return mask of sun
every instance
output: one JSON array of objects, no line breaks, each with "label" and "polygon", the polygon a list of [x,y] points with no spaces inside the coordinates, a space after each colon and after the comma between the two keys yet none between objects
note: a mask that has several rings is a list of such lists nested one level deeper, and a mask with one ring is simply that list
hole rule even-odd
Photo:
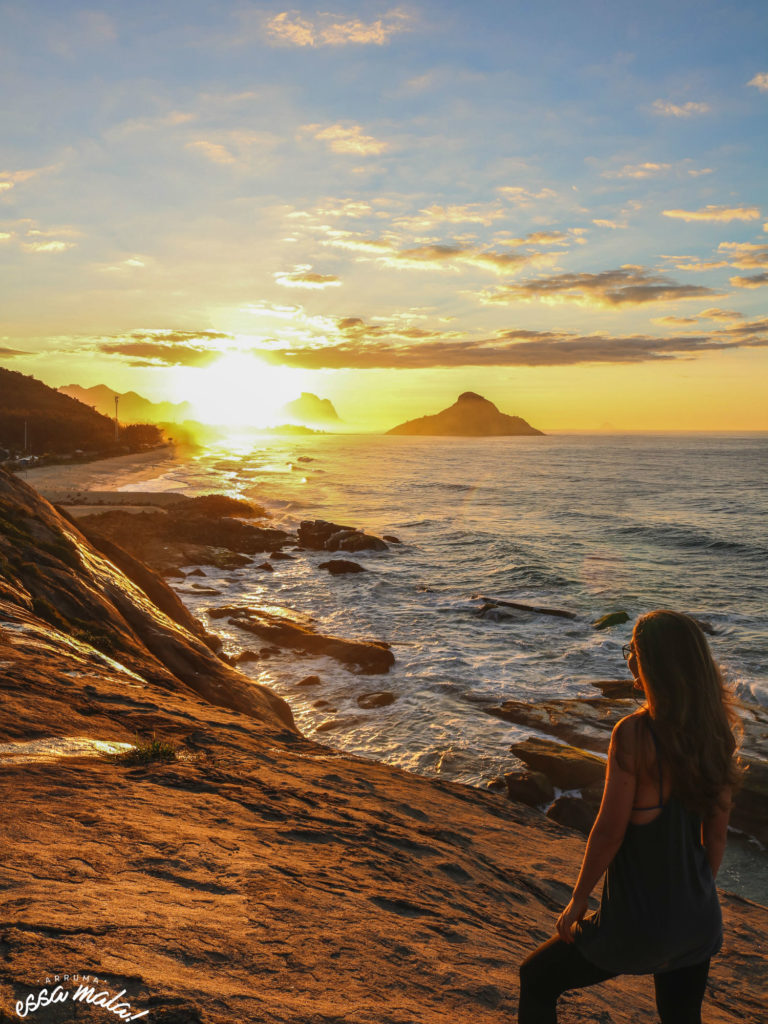
[{"label": "sun", "polygon": [[193,418],[209,424],[250,427],[269,427],[285,421],[279,412],[285,403],[298,397],[302,389],[304,373],[291,368],[271,365],[251,355],[239,353],[228,353],[209,366],[185,375],[185,397],[193,405]]}]

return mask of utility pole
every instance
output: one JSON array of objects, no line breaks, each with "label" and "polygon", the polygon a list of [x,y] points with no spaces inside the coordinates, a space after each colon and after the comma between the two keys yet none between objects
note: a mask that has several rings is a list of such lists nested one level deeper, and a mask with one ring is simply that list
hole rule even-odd
[{"label": "utility pole", "polygon": [[118,411],[119,395],[116,394],[114,398],[115,404],[115,443],[119,442],[119,428]]}]

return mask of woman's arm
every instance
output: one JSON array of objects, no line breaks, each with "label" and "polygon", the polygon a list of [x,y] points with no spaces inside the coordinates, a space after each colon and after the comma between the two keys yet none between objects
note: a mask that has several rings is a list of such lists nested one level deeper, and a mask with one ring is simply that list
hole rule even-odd
[{"label": "woman's arm", "polygon": [[622,759],[626,765],[635,765],[635,723],[630,717],[620,720],[614,728],[609,749],[605,785],[600,809],[589,836],[581,870],[570,902],[557,920],[557,930],[560,938],[569,943],[573,941],[572,926],[583,917],[588,905],[588,898],[597,882],[602,876],[618,851],[623,839],[630,816],[635,795],[636,783],[636,773],[622,768],[617,755],[617,743],[628,753]]},{"label": "woman's arm", "polygon": [[721,794],[720,801],[721,805],[713,816],[702,822],[702,841],[714,879],[716,878],[723,856],[726,844],[728,823],[731,810],[731,801],[732,795],[730,787],[726,787]]}]

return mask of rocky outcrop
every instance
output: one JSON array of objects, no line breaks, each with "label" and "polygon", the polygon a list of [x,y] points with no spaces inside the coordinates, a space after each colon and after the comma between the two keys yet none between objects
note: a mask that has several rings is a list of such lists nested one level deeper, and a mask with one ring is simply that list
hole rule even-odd
[{"label": "rocky outcrop", "polygon": [[[0,709],[0,804],[3,809],[0,963],[0,1021],[19,1021],[16,1004],[60,982],[65,999],[26,1019],[93,1024],[112,1016],[103,1005],[74,1003],[72,974],[87,974],[99,989],[157,1024],[316,1024],[326,1021],[501,1024],[515,1018],[518,963],[551,932],[579,870],[584,838],[501,795],[407,773],[304,740],[282,719],[276,700],[219,662],[199,639],[153,607],[146,594],[22,483],[1,478],[0,660],[3,670]],[[726,946],[713,965],[705,1012],[708,1024],[747,1024],[761,1019],[768,914],[763,907],[723,894]],[[631,1024],[656,1019],[649,979],[626,977],[563,998],[566,1019]],[[220,683],[217,701],[183,680],[147,643],[152,632],[187,652],[189,676],[210,674]],[[131,762],[105,754],[105,744],[135,744],[137,735],[172,749],[170,757]],[[110,655],[86,638],[73,608],[75,602],[115,644]]]},{"label": "rocky outcrop", "polygon": [[358,563],[350,560],[340,559],[335,559],[318,564],[318,568],[327,570],[332,575],[356,574],[366,571],[364,567]]},{"label": "rocky outcrop", "polygon": [[[114,563],[90,544],[81,532],[21,480],[0,470],[0,564],[6,621],[17,623],[19,630],[57,634],[60,644],[74,643],[78,651],[91,652],[91,657],[112,659],[147,682],[179,692],[193,691],[209,701],[293,728],[289,707],[266,688],[257,686],[224,664],[210,649],[208,636],[173,599],[173,595],[148,570],[122,551]],[[163,611],[154,600],[155,596],[167,610]],[[127,572],[118,567],[121,560]]]},{"label": "rocky outcrop", "polygon": [[381,539],[365,533],[355,528],[332,523],[322,520],[302,521],[297,532],[299,542],[302,547],[314,550],[357,552],[364,550],[383,551],[388,550],[387,544]]},{"label": "rocky outcrop", "polygon": [[333,658],[352,670],[365,674],[380,674],[388,672],[396,661],[388,644],[378,641],[356,641],[322,634],[316,631],[308,618],[290,618],[288,612],[277,613],[264,611],[246,606],[225,606],[209,609],[208,614],[213,619],[227,617],[230,624],[281,647]]},{"label": "rocky outcrop", "polygon": [[430,436],[496,436],[519,435],[543,435],[541,431],[533,427],[522,418],[501,413],[492,402],[473,392],[464,392],[453,405],[434,415],[429,415],[405,422],[389,430],[387,434]]},{"label": "rocky outcrop", "polygon": [[103,512],[82,516],[77,519],[78,528],[97,546],[103,539],[128,549],[156,571],[166,575],[178,572],[181,566],[192,564],[210,564],[222,568],[235,568],[249,563],[253,554],[278,551],[290,538],[285,531],[255,525],[240,518],[245,515],[262,515],[263,511],[246,503],[218,495],[209,495],[180,502],[148,512],[132,512],[120,509],[108,509]]},{"label": "rocky outcrop", "polygon": [[338,425],[342,423],[332,402],[328,399],[322,399],[311,393],[301,393],[299,398],[286,404],[282,408],[282,415],[292,422],[309,426],[319,426]]}]

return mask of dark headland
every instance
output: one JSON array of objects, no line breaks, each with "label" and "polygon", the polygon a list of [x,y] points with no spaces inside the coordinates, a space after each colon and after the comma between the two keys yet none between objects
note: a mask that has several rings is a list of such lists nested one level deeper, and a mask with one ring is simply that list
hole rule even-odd
[{"label": "dark headland", "polygon": [[[548,935],[577,875],[585,837],[505,795],[432,779],[338,752],[299,735],[287,704],[216,655],[221,642],[196,622],[163,581],[137,559],[136,528],[129,536],[132,554],[52,506],[23,481],[0,470],[0,801],[3,808],[0,950],[0,1023],[20,1020],[15,1004],[59,979],[85,973],[155,1024],[444,1024],[510,1024],[517,1007],[517,963]],[[741,1024],[762,1020],[768,910],[748,900],[723,894],[726,945],[714,963],[706,1006],[708,1024]],[[653,1022],[656,1018],[650,979],[626,977],[564,999],[561,1021]],[[114,1018],[103,1005],[75,1003],[70,999],[28,1016],[27,1020],[92,1024]],[[176,756],[128,763],[105,757],[99,742],[136,743],[137,736],[176,747]],[[230,520],[228,532],[246,537],[258,561],[281,540],[274,531]],[[193,546],[197,520],[171,509],[179,542]],[[243,545],[221,528],[213,543]]]},{"label": "dark headland", "polygon": [[405,422],[391,429],[386,433],[398,435],[437,436],[493,436],[536,435],[541,436],[543,432],[533,427],[520,417],[502,413],[492,402],[473,392],[462,393],[453,405],[434,415],[429,415]]}]

